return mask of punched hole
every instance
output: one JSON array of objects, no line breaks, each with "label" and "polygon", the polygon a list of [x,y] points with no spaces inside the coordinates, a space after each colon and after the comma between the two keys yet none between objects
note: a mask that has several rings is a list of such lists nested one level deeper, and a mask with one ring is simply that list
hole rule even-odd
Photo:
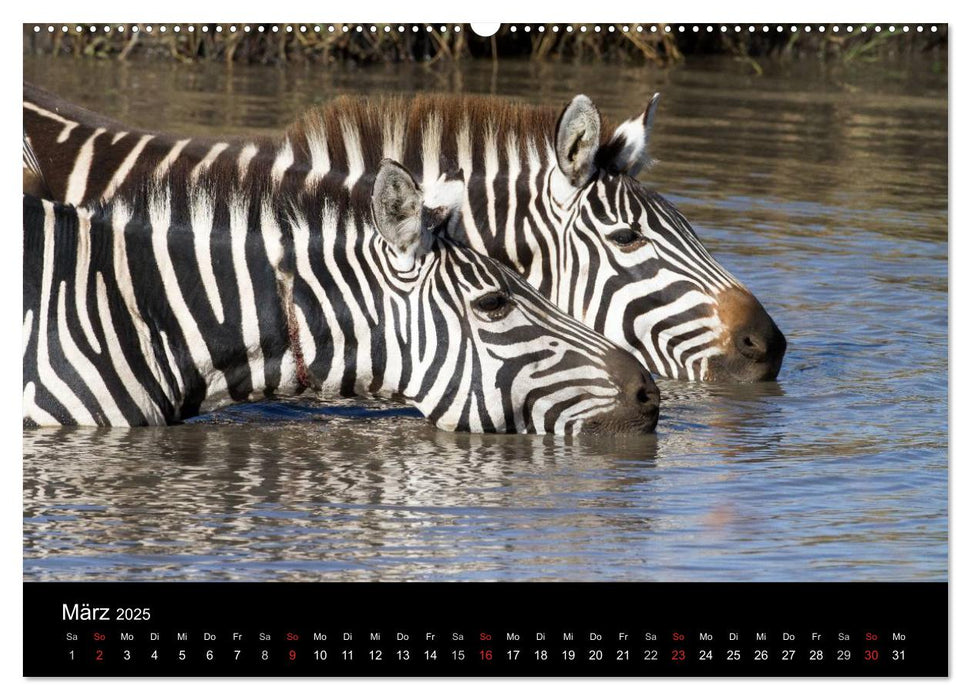
[{"label": "punched hole", "polygon": [[498,31],[501,26],[501,23],[472,23],[471,26],[472,31],[477,35],[485,38],[493,36]]}]

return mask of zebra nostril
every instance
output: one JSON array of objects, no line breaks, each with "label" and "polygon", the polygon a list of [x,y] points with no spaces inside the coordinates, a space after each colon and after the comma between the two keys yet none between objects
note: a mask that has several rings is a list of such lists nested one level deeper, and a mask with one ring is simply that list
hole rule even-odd
[{"label": "zebra nostril", "polygon": [[660,393],[655,383],[648,373],[641,369],[639,372],[639,379],[636,390],[629,394],[638,410],[644,413],[655,414],[659,406],[660,400]]},{"label": "zebra nostril", "polygon": [[736,345],[740,353],[745,357],[759,362],[765,358],[768,344],[766,339],[755,333],[750,332],[738,335]]}]

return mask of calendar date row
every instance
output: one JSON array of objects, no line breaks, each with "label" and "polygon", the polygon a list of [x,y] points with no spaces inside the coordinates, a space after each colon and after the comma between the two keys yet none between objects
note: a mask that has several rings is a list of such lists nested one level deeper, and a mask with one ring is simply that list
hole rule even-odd
[{"label": "calendar date row", "polygon": [[195,661],[206,662],[330,662],[407,663],[412,661],[433,662],[445,660],[455,663],[500,661],[512,663],[522,660],[540,663],[554,660],[565,663],[636,662],[655,663],[665,661],[676,664],[692,660],[702,663],[719,660],[729,663],[790,662],[807,661],[811,663],[860,661],[870,663],[882,661],[905,662],[907,655],[906,648],[862,648],[810,648],[806,649],[788,648],[775,649],[765,648],[514,648],[499,649],[487,648],[470,649],[464,648],[326,648],[322,647],[278,649],[264,648],[216,648],[121,647],[116,649],[95,648],[86,652],[73,648],[67,650],[68,660],[75,661],[87,660],[97,662],[144,660],[154,662],[165,660],[179,662]]}]

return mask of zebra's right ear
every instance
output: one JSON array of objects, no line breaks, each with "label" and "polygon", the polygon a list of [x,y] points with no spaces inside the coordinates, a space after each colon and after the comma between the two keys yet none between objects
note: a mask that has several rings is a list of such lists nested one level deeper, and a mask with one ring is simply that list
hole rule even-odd
[{"label": "zebra's right ear", "polygon": [[655,93],[651,98],[646,109],[642,115],[624,122],[616,129],[610,139],[600,147],[596,156],[596,165],[612,173],[622,173],[635,178],[644,167],[650,167],[654,162],[649,154],[648,145],[661,93]]},{"label": "zebra's right ear", "polygon": [[409,171],[398,163],[390,159],[384,159],[381,163],[372,188],[372,208],[375,225],[379,233],[383,237],[400,253],[412,253],[421,239],[421,215],[423,198],[421,189]]},{"label": "zebra's right ear", "polygon": [[555,151],[559,168],[575,188],[586,183],[594,171],[594,157],[600,145],[601,123],[600,114],[593,102],[586,95],[577,95],[563,111],[557,122],[556,131]]}]

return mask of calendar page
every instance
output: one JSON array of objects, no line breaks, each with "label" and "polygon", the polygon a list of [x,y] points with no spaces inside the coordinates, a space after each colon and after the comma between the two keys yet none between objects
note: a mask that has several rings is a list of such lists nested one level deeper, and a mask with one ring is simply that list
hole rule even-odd
[{"label": "calendar page", "polygon": [[28,23],[23,25],[23,563],[25,676],[528,676],[948,676],[948,25],[944,23],[385,23],[219,23]]}]

